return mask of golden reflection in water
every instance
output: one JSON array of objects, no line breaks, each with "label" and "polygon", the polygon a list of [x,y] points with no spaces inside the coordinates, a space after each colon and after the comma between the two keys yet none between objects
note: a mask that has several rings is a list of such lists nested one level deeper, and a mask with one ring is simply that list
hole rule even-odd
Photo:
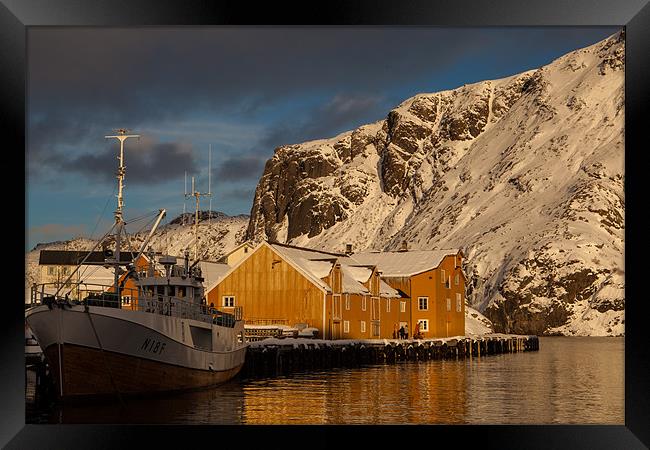
[{"label": "golden reflection in water", "polygon": [[[26,423],[152,423],[187,424],[552,424],[624,424],[624,340],[620,338],[554,338],[540,338],[540,351],[444,361],[408,362],[299,374],[289,377],[252,380],[234,380],[215,389],[179,394],[170,394],[140,399],[124,399],[124,405],[115,399],[111,402],[91,402],[42,408],[30,406]],[[26,400],[33,396],[33,377],[27,378]]]},{"label": "golden reflection in water", "polygon": [[244,387],[244,419],[246,423],[265,424],[348,424],[363,423],[367,424],[442,423],[458,422],[464,420],[467,391],[463,361],[430,361],[419,363],[404,363],[343,370],[253,382]]}]

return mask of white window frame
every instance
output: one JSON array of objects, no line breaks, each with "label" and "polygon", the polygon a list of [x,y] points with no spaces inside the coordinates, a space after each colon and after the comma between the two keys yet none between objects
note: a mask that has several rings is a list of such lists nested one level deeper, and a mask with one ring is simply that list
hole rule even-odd
[{"label": "white window frame", "polygon": [[53,266],[48,266],[47,270],[47,274],[48,276],[52,276],[56,275],[56,268]]},{"label": "white window frame", "polygon": [[429,320],[427,319],[418,319],[417,322],[418,323],[420,324],[420,332],[424,332],[429,331],[428,324]]},{"label": "white window frame", "polygon": [[122,304],[127,305],[131,305],[131,297],[130,295],[126,295],[122,297]]},{"label": "white window frame", "polygon": [[[225,307],[234,307],[235,305],[235,296],[233,295],[226,295],[222,296],[222,306]],[[229,304],[228,305],[227,300],[231,300],[233,304]]]},{"label": "white window frame", "polygon": [[441,283],[443,283],[444,284],[446,280],[446,273],[444,269],[441,269]]},{"label": "white window frame", "polygon": [[386,298],[386,312],[389,313],[390,313],[391,309],[390,300],[390,298]]},{"label": "white window frame", "polygon": [[349,294],[346,293],[345,300],[345,310],[349,311],[351,309],[350,302],[351,304]]},{"label": "white window frame", "polygon": [[360,328],[361,332],[364,333],[366,332],[366,323],[365,321],[361,321]]},{"label": "white window frame", "polygon": [[451,299],[449,298],[446,299],[447,303],[447,311],[450,312],[451,310]]},{"label": "white window frame", "polygon": [[349,321],[345,320],[347,321],[343,321],[343,332],[345,333],[349,333],[349,329],[350,329],[349,325]]},{"label": "white window frame", "polygon": [[455,285],[459,285],[460,274],[458,273],[456,273],[455,278]]},{"label": "white window frame", "polygon": [[462,310],[462,297],[460,293],[457,293],[456,296],[456,312],[461,312]]},{"label": "white window frame", "polygon": [[366,311],[367,309],[367,298],[368,297],[364,296],[362,298],[362,311]]},{"label": "white window frame", "polygon": [[405,311],[406,313],[406,301],[400,301],[400,312],[404,313]]},{"label": "white window frame", "polygon": [[[419,296],[418,299],[418,310],[421,311],[428,311],[428,303],[429,297],[425,296]],[[424,308],[421,307],[421,300],[424,299],[426,303],[425,304],[426,307]]]}]

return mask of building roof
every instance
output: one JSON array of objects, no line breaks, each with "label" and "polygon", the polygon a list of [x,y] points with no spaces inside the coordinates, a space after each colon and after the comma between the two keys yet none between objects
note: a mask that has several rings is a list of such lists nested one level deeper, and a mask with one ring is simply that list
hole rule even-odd
[{"label": "building roof", "polygon": [[447,249],[445,250],[420,250],[397,252],[370,252],[356,253],[351,256],[352,259],[360,264],[369,264],[376,265],[381,272],[383,277],[399,277],[415,275],[438,267],[446,255],[452,256],[460,254],[460,249]]},{"label": "building roof", "polygon": [[[309,278],[329,292],[331,288],[321,279],[329,275],[334,264],[338,262],[341,266],[342,278],[341,293],[362,294],[370,294],[369,290],[362,284],[368,281],[373,272],[373,266],[361,265],[346,255],[281,244],[274,243],[270,246],[286,259],[289,259],[304,272],[309,274]],[[400,297],[400,293],[384,282],[380,280],[380,296]]]},{"label": "building roof", "polygon": [[[331,292],[331,289],[321,278],[328,275],[334,262],[323,261],[324,254],[321,252],[273,243],[268,245],[277,253],[293,265],[300,272],[316,285],[327,292]],[[319,276],[326,270],[326,263],[330,268],[324,276]],[[312,262],[318,262],[322,264],[316,265]]]},{"label": "building roof", "polygon": [[207,261],[200,261],[199,264],[203,277],[205,280],[205,285],[208,286],[217,283],[229,272],[232,267],[224,263]]},{"label": "building roof", "polygon": [[[70,265],[74,266],[78,265],[88,256],[84,263],[90,265],[104,265],[107,257],[102,251],[92,251],[94,252],[82,251],[52,250],[41,250],[39,257],[39,265]],[[125,262],[130,262],[132,257],[131,252],[121,252],[120,259]]]}]

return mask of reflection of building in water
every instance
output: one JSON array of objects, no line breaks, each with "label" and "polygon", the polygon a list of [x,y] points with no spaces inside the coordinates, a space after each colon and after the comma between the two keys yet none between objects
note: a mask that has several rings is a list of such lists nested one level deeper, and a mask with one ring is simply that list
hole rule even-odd
[{"label": "reflection of building in water", "polygon": [[254,382],[245,387],[245,422],[252,424],[339,424],[465,423],[467,389],[464,361],[431,361],[424,363],[408,363],[392,365],[382,365],[324,373],[299,375],[288,379],[277,379]]}]

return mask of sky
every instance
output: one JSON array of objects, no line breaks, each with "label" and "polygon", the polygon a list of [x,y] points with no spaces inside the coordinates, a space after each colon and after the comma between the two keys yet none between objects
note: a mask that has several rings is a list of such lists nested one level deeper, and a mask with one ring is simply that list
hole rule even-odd
[{"label": "sky", "polygon": [[[488,79],[497,79],[539,67],[569,52],[595,43],[619,31],[613,27],[446,28],[430,27],[160,27],[130,28],[28,27],[27,52],[26,251],[38,244],[81,236],[98,238],[111,226],[116,203],[117,140],[103,138],[118,128],[126,128],[142,137],[125,141],[125,222],[166,208],[166,223],[183,212],[185,177],[196,177],[197,191],[208,192],[209,147],[212,146],[211,173],[212,209],[231,215],[250,214],[255,189],[266,163],[278,146],[329,137],[387,117],[388,111],[416,93],[434,92]],[[135,233],[140,225],[136,220],[126,228]],[[209,199],[201,198],[201,209],[208,209]],[[186,210],[195,210],[191,198]]]}]

